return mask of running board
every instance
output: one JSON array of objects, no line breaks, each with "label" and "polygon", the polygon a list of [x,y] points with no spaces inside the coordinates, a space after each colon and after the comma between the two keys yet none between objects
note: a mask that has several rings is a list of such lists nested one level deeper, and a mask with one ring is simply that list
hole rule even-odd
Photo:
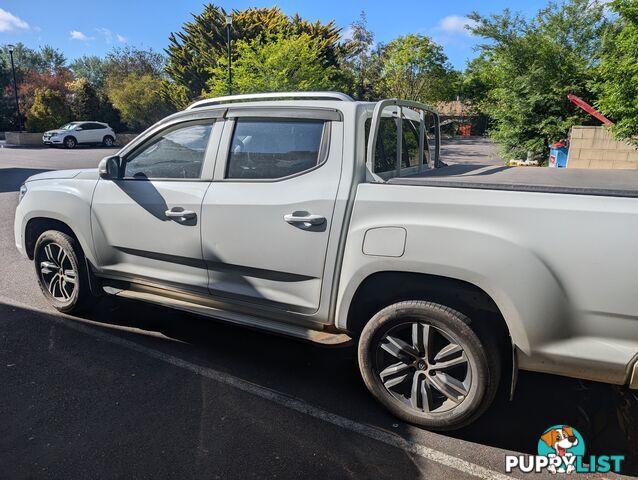
[{"label": "running board", "polygon": [[328,346],[344,345],[352,341],[351,337],[345,334],[337,334],[305,328],[301,326],[261,318],[257,318],[247,315],[223,310],[210,306],[198,304],[153,293],[133,290],[125,290],[107,286],[102,287],[106,293],[114,296],[147,302],[216,319],[222,321],[266,331],[282,335],[294,337]]}]

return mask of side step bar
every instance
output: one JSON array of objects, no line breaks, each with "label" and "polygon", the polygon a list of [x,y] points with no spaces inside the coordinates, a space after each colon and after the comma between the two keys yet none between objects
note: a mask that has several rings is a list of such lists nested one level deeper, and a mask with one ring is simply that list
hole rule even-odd
[{"label": "side step bar", "polygon": [[106,293],[118,297],[143,301],[195,314],[200,315],[235,324],[286,336],[290,336],[328,346],[340,346],[351,342],[352,338],[345,334],[337,334],[309,329],[298,325],[288,324],[228,311],[209,306],[169,297],[151,292],[122,289],[105,286],[103,288]]}]

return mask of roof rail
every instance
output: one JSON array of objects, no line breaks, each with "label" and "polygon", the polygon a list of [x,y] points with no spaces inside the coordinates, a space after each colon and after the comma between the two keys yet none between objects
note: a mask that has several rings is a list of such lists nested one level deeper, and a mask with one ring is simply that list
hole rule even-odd
[{"label": "roof rail", "polygon": [[326,91],[327,92],[283,92],[261,93],[236,95],[217,97],[198,101],[188,106],[185,110],[191,110],[197,108],[222,104],[254,100],[261,101],[280,99],[296,99],[301,98],[305,99],[328,100],[335,100],[353,102],[353,98],[348,95],[343,93]]}]

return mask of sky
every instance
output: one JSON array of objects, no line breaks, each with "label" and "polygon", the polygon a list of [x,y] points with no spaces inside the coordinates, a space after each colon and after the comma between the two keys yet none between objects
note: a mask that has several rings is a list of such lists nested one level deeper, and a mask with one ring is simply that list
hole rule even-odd
[{"label": "sky", "polygon": [[[142,1],[132,0],[119,0],[67,2],[55,2],[40,0],[0,0],[0,44],[21,42],[32,48],[48,45],[58,48],[71,60],[84,55],[103,55],[115,46],[129,45],[161,51],[167,46],[169,33],[181,30],[183,23],[202,11],[205,0]],[[216,0],[215,2],[226,10],[278,6],[288,15],[298,12],[303,18],[325,22],[334,20],[347,36],[350,24],[358,18],[361,11],[366,11],[369,29],[375,34],[375,42],[387,42],[398,36],[410,33],[418,33],[429,36],[442,45],[451,63],[458,69],[463,69],[469,59],[475,56],[474,48],[478,40],[469,36],[464,27],[469,12],[477,11],[483,14],[496,13],[508,8],[530,15],[546,4],[547,0],[508,1],[500,0],[485,1],[475,0],[435,1],[431,0],[375,1],[316,0],[312,1],[230,1]]]}]

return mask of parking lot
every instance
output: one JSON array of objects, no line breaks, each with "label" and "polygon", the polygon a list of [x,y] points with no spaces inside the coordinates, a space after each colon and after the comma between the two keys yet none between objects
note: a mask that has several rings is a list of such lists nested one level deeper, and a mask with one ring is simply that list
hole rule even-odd
[{"label": "parking lot", "polygon": [[[513,401],[508,401],[507,379],[490,411],[470,427],[454,433],[432,433],[398,422],[371,398],[358,374],[355,347],[329,348],[241,328],[155,306],[105,298],[95,310],[81,317],[65,316],[50,308],[37,287],[33,264],[19,256],[13,240],[13,220],[19,187],[27,177],[46,170],[96,167],[99,159],[116,151],[102,148],[55,149],[37,148],[0,148],[0,156],[0,298],[0,476],[7,478],[159,478],[238,478],[506,478],[503,459],[507,453],[536,454],[537,441],[545,429],[555,424],[571,424],[587,439],[587,454],[626,454],[625,474],[638,475],[637,438],[629,439],[617,420],[626,414],[623,390],[605,385],[522,371]],[[474,139],[446,143],[443,154],[477,163],[481,157],[497,161],[492,144]]]}]

